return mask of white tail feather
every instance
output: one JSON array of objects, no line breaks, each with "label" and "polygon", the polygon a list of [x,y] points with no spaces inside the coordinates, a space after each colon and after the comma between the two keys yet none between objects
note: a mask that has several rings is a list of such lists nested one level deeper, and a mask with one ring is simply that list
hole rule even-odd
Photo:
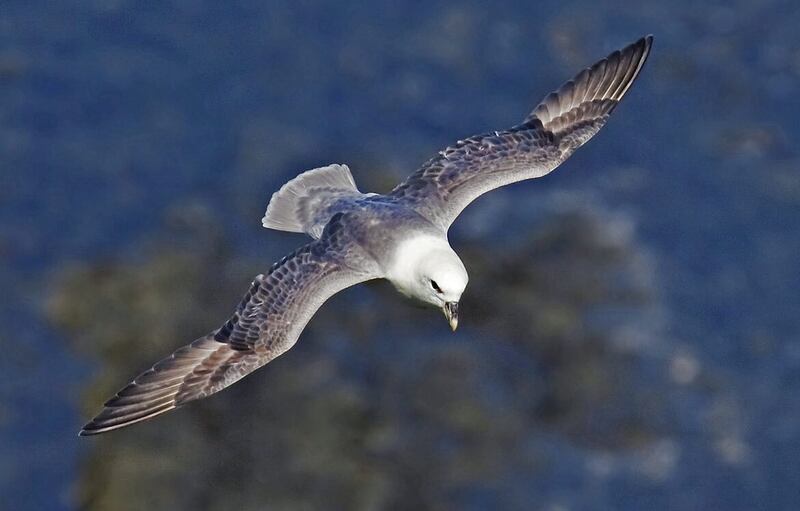
[{"label": "white tail feather", "polygon": [[261,224],[267,228],[291,232],[305,232],[317,238],[321,232],[319,220],[314,215],[327,205],[330,199],[335,199],[348,195],[355,195],[359,193],[349,169],[346,165],[333,164],[304,172],[285,184],[272,196]]}]

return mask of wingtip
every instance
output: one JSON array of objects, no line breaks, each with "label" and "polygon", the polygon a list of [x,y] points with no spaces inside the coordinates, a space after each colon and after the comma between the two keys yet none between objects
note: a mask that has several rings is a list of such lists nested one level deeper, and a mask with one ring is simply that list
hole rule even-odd
[{"label": "wingtip", "polygon": [[640,46],[640,45],[644,47],[644,53],[643,57],[647,58],[646,57],[649,53],[652,47],[653,42],[654,38],[653,34],[647,34],[634,43],[633,42],[633,46]]},{"label": "wingtip", "polygon": [[654,38],[653,34],[648,34],[641,37],[626,47],[618,51],[623,54],[625,51],[629,51],[636,48],[642,48],[644,58],[650,52]]},{"label": "wingtip", "polygon": [[120,421],[119,419],[104,420],[102,414],[84,426],[80,431],[78,436],[93,436],[109,432],[128,427],[135,424],[148,420],[176,408],[175,404],[171,403],[168,405],[159,407],[152,410],[147,413],[140,416]]},{"label": "wingtip", "polygon": [[82,437],[95,436],[102,433],[109,431],[116,428],[112,427],[110,428],[104,425],[98,421],[98,417],[96,417],[90,421],[83,426],[78,433],[78,437]]},{"label": "wingtip", "polygon": [[93,429],[93,422],[89,422],[81,428],[78,434],[79,437],[83,437],[92,436],[101,432]]}]

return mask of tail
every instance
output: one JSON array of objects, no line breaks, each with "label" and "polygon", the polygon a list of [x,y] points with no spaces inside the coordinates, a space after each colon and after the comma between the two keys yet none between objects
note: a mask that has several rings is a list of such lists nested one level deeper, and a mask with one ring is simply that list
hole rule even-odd
[{"label": "tail", "polygon": [[325,225],[332,214],[328,210],[338,199],[360,196],[350,171],[346,165],[333,164],[328,166],[306,171],[282,186],[271,198],[262,222],[263,227],[290,232],[304,232],[315,238],[319,238]]}]

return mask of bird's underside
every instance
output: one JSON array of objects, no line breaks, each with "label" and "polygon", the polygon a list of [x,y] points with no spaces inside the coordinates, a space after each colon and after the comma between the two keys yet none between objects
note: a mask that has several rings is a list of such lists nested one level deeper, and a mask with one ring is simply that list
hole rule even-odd
[{"label": "bird's underside", "polygon": [[386,277],[384,256],[371,245],[373,217],[401,219],[414,215],[443,238],[458,214],[477,196],[504,185],[548,174],[603,127],[609,116],[638,75],[651,49],[652,37],[648,36],[592,65],[545,98],[522,123],[514,127],[467,138],[443,150],[386,195],[360,194],[346,166],[334,165],[302,174],[275,193],[262,223],[269,228],[307,233],[315,240],[275,264],[266,275],[258,275],[229,320],[217,330],[181,348],[140,375],[108,401],[101,413],[81,429],[81,435],[92,435],[124,427],[218,392],[291,348],[314,313],[332,295],[345,288],[370,279]]}]

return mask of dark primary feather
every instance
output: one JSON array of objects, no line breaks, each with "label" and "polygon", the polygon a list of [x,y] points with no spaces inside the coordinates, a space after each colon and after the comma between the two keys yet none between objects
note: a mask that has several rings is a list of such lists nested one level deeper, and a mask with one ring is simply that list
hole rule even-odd
[{"label": "dark primary feather", "polygon": [[442,228],[447,229],[463,209],[478,196],[491,190],[514,182],[543,176],[554,169],[602,128],[610,114],[635,80],[648,56],[652,43],[652,36],[647,36],[621,50],[617,51],[581,72],[556,91],[547,96],[520,125],[512,128],[471,137],[443,150],[392,191],[389,195],[402,201]]},{"label": "dark primary feather", "polygon": [[[277,357],[292,346],[313,314],[331,296],[342,289],[374,277],[371,273],[351,269],[364,254],[342,226],[342,215],[333,218],[320,239],[299,249],[273,266],[267,275],[258,275],[230,319],[221,328],[179,349],[137,377],[104,405],[104,410],[82,429],[80,435],[92,435],[124,427],[150,418],[194,400],[206,397],[228,386]],[[355,266],[369,268],[368,263]]]}]

